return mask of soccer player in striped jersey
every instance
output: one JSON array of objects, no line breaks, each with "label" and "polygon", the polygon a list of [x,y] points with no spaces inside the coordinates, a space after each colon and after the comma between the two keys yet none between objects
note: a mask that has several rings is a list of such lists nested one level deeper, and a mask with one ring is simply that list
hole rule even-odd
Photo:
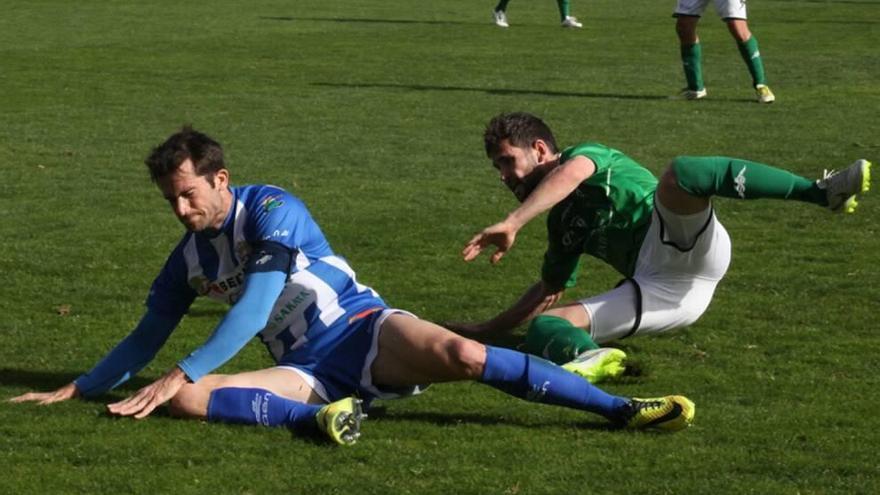
[{"label": "soccer player in striped jersey", "polygon": [[[264,185],[231,187],[220,144],[203,134],[186,127],[153,150],[146,161],[152,178],[187,231],[150,288],[146,312],[137,327],[91,370],[56,391],[24,394],[11,400],[51,403],[79,396],[95,397],[126,381],[151,361],[199,295],[229,303],[231,307],[205,342],[154,382],[124,400],[107,405],[112,414],[142,418],[169,400],[173,415],[217,421],[319,430],[338,443],[350,446],[358,439],[363,407],[374,400],[415,395],[423,384],[472,379],[526,400],[563,406],[596,413],[623,427],[679,430],[692,423],[694,404],[680,395],[649,399],[633,399],[609,395],[581,378],[537,357],[478,343],[398,309],[389,308],[374,290],[358,282],[351,267],[334,252],[302,202],[281,188]],[[229,376],[211,373],[231,358],[255,335],[267,346],[275,366]]]},{"label": "soccer player in striped jersey", "polygon": [[[828,173],[814,181],[765,164],[727,157],[676,157],[659,181],[646,169],[621,152],[596,143],[585,143],[559,150],[549,127],[539,118],[526,113],[501,114],[490,121],[484,133],[486,152],[504,183],[522,204],[501,221],[474,236],[461,252],[466,262],[474,259],[490,245],[498,248],[489,260],[496,264],[511,248],[521,227],[547,209],[548,244],[540,277],[511,307],[486,322],[449,324],[452,329],[471,334],[503,332],[531,319],[526,338],[525,350],[561,364],[593,382],[621,374],[624,353],[617,349],[600,349],[598,345],[631,336],[662,332],[694,323],[705,311],[730,261],[730,238],[716,217],[711,202],[712,195],[740,199],[776,198],[807,202],[838,212],[852,212],[857,205],[856,197],[869,189],[870,163],[861,159],[839,172]],[[554,308],[565,290],[575,285],[582,253],[605,261],[626,278],[616,289]]]}]

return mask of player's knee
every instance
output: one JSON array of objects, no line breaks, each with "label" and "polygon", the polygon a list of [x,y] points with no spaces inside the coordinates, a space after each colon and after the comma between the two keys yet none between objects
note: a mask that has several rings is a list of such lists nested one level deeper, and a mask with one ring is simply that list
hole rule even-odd
[{"label": "player's knee", "polygon": [[441,353],[443,352],[446,360],[451,368],[455,369],[463,378],[476,379],[481,376],[485,362],[485,346],[475,341],[464,338],[458,338],[445,341],[442,345]]},{"label": "player's knee", "polygon": [[696,18],[685,16],[678,16],[676,23],[676,32],[682,45],[692,45],[697,42],[696,27],[698,18]]},{"label": "player's knee", "polygon": [[680,156],[672,160],[667,168],[662,174],[658,182],[658,188],[662,188],[668,190],[676,190],[680,189],[678,181],[678,175],[676,170],[680,167],[684,166]]},{"label": "player's knee", "polygon": [[746,21],[739,19],[728,19],[727,23],[729,31],[736,41],[743,43],[752,37]]}]

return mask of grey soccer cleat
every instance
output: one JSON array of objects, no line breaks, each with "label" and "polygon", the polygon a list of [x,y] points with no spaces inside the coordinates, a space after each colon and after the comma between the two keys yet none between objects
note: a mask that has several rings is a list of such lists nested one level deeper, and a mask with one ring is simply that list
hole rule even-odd
[{"label": "grey soccer cleat", "polygon": [[493,20],[496,26],[504,28],[510,27],[509,26],[505,11],[499,10],[493,10]]},{"label": "grey soccer cleat", "polygon": [[577,18],[573,16],[566,16],[561,23],[561,27],[566,28],[583,28],[583,23],[579,22]]},{"label": "grey soccer cleat", "polygon": [[676,95],[670,98],[681,100],[697,100],[705,98],[707,95],[707,90],[704,88],[697,90],[693,90],[688,88],[684,88]]},{"label": "grey soccer cleat", "polygon": [[857,198],[860,194],[867,192],[870,188],[870,174],[871,162],[864,159],[859,159],[843,170],[837,171],[824,171],[823,178],[816,181],[817,186],[821,189],[825,190],[829,209],[836,213],[853,213],[858,205]]}]

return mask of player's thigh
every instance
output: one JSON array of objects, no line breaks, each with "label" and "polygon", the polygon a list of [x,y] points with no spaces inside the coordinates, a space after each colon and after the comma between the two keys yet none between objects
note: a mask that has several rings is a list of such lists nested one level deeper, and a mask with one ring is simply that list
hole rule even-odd
[{"label": "player's thigh", "polygon": [[710,2],[710,0],[678,0],[674,12],[677,17],[693,17],[698,19],[703,13]]},{"label": "player's thigh", "polygon": [[586,314],[589,321],[589,332],[594,341],[600,344],[620,339],[628,336],[635,326],[639,317],[640,303],[640,298],[637,287],[632,282],[627,282],[610,291],[578,301],[578,303]]},{"label": "player's thigh", "polygon": [[436,324],[402,313],[398,313],[390,316],[382,323],[378,340],[378,353],[371,367],[372,380],[378,385],[395,386],[405,386],[478,378],[485,362],[485,347],[477,342],[454,333]]},{"label": "player's thigh", "polygon": [[194,417],[206,417],[211,393],[215,390],[221,388],[258,388],[270,391],[276,395],[301,402],[310,403],[324,403],[323,399],[317,395],[301,375],[291,369],[276,367],[266,369],[229,375],[214,374],[205,376],[196,382],[184,385],[171,401],[171,407],[172,413],[179,416]]},{"label": "player's thigh", "polygon": [[746,4],[746,0],[714,0],[715,9],[720,17],[725,20],[732,19],[740,19],[744,20],[747,19]]}]

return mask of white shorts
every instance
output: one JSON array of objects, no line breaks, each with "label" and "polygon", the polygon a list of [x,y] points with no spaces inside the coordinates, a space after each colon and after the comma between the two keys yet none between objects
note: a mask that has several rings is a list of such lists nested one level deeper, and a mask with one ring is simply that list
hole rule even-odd
[{"label": "white shorts", "polygon": [[722,19],[747,19],[746,8],[746,0],[678,0],[674,15],[677,16],[692,16],[701,17],[710,1],[714,2],[715,10]]},{"label": "white shorts", "polygon": [[648,232],[640,250],[634,275],[631,279],[609,292],[579,301],[590,316],[590,335],[599,344],[634,335],[656,333],[686,326],[696,321],[708,307],[717,285],[727,271],[731,254],[731,243],[727,232],[717,219],[712,208],[694,215],[676,215],[655,201],[655,209]]}]

